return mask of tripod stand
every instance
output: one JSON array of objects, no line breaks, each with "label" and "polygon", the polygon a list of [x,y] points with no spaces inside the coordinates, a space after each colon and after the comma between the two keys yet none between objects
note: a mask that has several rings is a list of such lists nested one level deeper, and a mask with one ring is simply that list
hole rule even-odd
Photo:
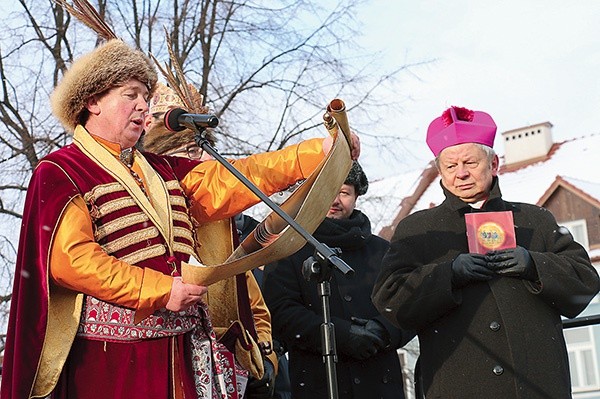
[{"label": "tripod stand", "polygon": [[[338,398],[337,374],[336,367],[337,359],[334,324],[331,321],[329,300],[331,293],[330,281],[332,273],[332,267],[325,261],[318,261],[319,257],[312,256],[303,261],[302,274],[306,281],[318,281],[318,293],[321,298],[323,324],[321,324],[321,337],[323,357],[326,367],[327,385],[328,395],[329,399],[334,399]],[[332,248],[338,254],[342,253],[338,248]]]}]

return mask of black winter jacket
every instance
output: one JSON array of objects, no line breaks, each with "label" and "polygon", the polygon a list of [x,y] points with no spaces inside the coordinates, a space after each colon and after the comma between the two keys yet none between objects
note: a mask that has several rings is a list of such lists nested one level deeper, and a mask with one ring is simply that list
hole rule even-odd
[{"label": "black winter jacket", "polygon": [[[366,216],[356,209],[348,220],[326,219],[314,233],[315,238],[329,246],[342,248],[341,258],[354,269],[354,275],[345,275],[337,271],[332,272],[330,304],[337,345],[338,361],[336,367],[340,399],[385,398],[404,398],[401,368],[396,349],[401,347],[415,335],[394,327],[381,316],[371,302],[370,293],[381,266],[381,261],[388,248],[388,241],[371,234],[370,222]],[[312,246],[307,245],[295,254],[283,260],[267,266],[265,276],[263,294],[272,316],[273,336],[285,343],[289,351],[289,364],[293,399],[327,399],[326,371],[321,350],[321,339],[320,326],[323,321],[321,303],[317,282],[308,282],[303,278],[301,270],[303,261],[314,253]],[[375,318],[385,325],[392,338],[392,344],[387,350],[364,361],[355,360],[348,354],[354,349],[348,345],[347,339],[352,316],[367,319]]]},{"label": "black winter jacket", "polygon": [[539,281],[534,283],[513,277],[497,277],[489,281],[474,283],[458,290],[451,288],[451,263],[459,254],[468,252],[464,213],[477,211],[444,189],[446,200],[438,207],[418,212],[403,219],[397,226],[390,249],[383,262],[383,269],[373,292],[373,300],[378,309],[396,325],[417,331],[420,344],[420,362],[426,398],[519,398],[528,399],[571,398],[571,389],[567,353],[562,331],[561,315],[574,318],[584,309],[599,289],[599,278],[585,251],[565,228],[560,229],[551,213],[537,206],[503,201],[495,177],[490,197],[481,211],[513,211],[517,244],[529,250],[539,276]]}]

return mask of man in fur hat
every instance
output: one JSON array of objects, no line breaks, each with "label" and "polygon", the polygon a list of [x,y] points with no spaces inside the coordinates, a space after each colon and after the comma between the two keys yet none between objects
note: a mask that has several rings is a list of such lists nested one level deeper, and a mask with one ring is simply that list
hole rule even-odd
[{"label": "man in fur hat", "polygon": [[[420,346],[420,385],[426,398],[483,398],[562,399],[571,397],[569,367],[560,316],[576,317],[599,291],[599,278],[585,251],[565,228],[560,228],[548,210],[529,204],[509,202],[502,199],[498,181],[499,160],[492,148],[497,126],[488,113],[452,106],[431,123],[427,132],[427,143],[434,154],[446,200],[438,206],[406,216],[397,226],[372,296],[379,311],[397,326],[417,330]],[[491,225],[495,230],[495,237],[516,236],[516,245],[479,254],[469,250],[466,221],[474,216],[490,218],[480,231],[486,234]],[[499,229],[495,218],[507,213],[515,220]],[[489,247],[496,248],[503,244],[500,240]]]},{"label": "man in fur hat", "polygon": [[[268,399],[272,397],[275,385],[274,380],[277,373],[277,355],[272,351],[271,318],[260,289],[252,271],[243,274],[215,284],[209,287],[206,301],[209,307],[209,315],[218,339],[227,338],[227,348],[235,355],[242,367],[247,367],[250,374],[249,382],[244,395],[248,399]],[[164,124],[165,113],[174,108],[186,108],[184,102],[173,89],[159,82],[150,102],[150,109],[146,119],[146,131],[143,136],[142,147],[145,151],[167,155],[184,157],[195,160],[207,161],[212,158],[193,140],[194,133],[188,129],[176,132],[169,131]],[[237,243],[241,241],[234,220],[230,219],[196,226],[195,237],[199,240],[198,247],[200,260],[204,264],[220,264],[228,258]],[[257,355],[261,358],[252,360],[262,364],[258,371],[247,365],[243,359]],[[187,92],[202,104],[202,96],[191,84]],[[202,114],[208,113],[208,108],[199,104],[187,112]],[[207,130],[205,136],[211,146],[215,146],[215,138],[211,131]],[[249,341],[253,347],[248,349],[241,345],[235,345],[239,342]],[[233,333],[237,323],[241,323],[244,328]],[[238,336],[228,339],[233,334]]]},{"label": "man in fur hat", "polygon": [[[330,207],[327,216],[314,233],[316,239],[331,247],[341,248],[341,258],[355,270],[352,275],[343,275],[333,272],[331,278],[331,318],[335,328],[335,340],[337,344],[337,381],[340,399],[375,398],[404,398],[403,379],[400,362],[396,350],[406,344],[415,334],[398,329],[379,314],[369,297],[384,255],[389,245],[387,241],[372,233],[369,218],[355,207],[357,198],[367,192],[368,180],[360,165],[355,161],[345,181]],[[289,367],[292,395],[295,399],[327,398],[328,390],[323,359],[320,324],[322,324],[321,299],[316,281],[306,281],[302,272],[303,262],[313,254],[312,246],[307,245],[295,254],[266,266],[263,287],[265,299],[271,311],[274,337],[284,343],[289,352]]]},{"label": "man in fur hat", "polygon": [[[73,143],[43,158],[32,175],[25,203],[6,344],[0,395],[2,399],[42,397],[87,399],[96,398],[180,398],[237,397],[239,391],[232,372],[233,360],[215,348],[201,298],[207,288],[184,283],[179,276],[181,262],[194,253],[191,216],[201,222],[230,218],[258,200],[220,164],[140,153],[134,147],[143,131],[148,104],[157,80],[155,69],[147,56],[114,38],[75,61],[54,91],[51,100],[54,113],[66,128],[74,132]],[[266,193],[271,194],[287,187],[311,172],[331,147],[331,140],[312,139],[271,154],[259,154],[233,162],[236,168],[246,175]],[[358,156],[358,141],[354,138],[354,156]]]}]

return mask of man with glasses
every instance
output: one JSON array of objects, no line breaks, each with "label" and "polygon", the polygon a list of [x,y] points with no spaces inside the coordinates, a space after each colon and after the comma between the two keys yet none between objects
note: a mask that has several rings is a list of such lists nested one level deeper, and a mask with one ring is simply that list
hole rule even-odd
[{"label": "man with glasses", "polygon": [[[209,287],[208,293],[210,314],[219,339],[230,331],[231,321],[223,319],[219,313],[224,305],[210,306],[210,302],[226,295],[231,296],[234,300],[229,299],[224,303],[235,303],[237,307],[236,311],[241,322],[245,319],[244,314],[249,315],[254,324],[244,326],[252,334],[263,357],[264,373],[261,379],[251,375],[246,392],[245,399],[267,399],[272,397],[275,385],[275,375],[277,371],[277,355],[272,351],[271,318],[259,286],[252,272],[248,271],[244,275],[234,278],[230,285],[216,285]],[[150,113],[146,120],[146,132],[142,141],[143,150],[164,155],[186,158],[205,162],[213,158],[193,141],[193,132],[187,129],[177,132],[167,130],[163,121],[165,113],[172,109],[186,106],[171,88],[159,83],[156,91],[150,102]],[[229,248],[233,249],[234,245],[241,241],[233,217],[227,224],[227,228],[219,231],[223,234],[215,235],[213,230],[210,235],[201,230],[196,230],[196,236],[203,241],[203,245],[212,247],[216,240],[230,242]],[[205,135],[211,146],[215,146],[215,137],[209,130]],[[208,109],[200,107],[192,112],[207,113]],[[236,353],[235,345],[228,345],[232,353]],[[238,357],[241,350],[238,346]],[[195,91],[194,86],[189,89]],[[242,330],[238,334],[245,334]]]},{"label": "man with glasses", "polygon": [[176,148],[171,151],[164,153],[164,155],[175,156],[181,156],[186,157],[193,160],[203,160],[209,159],[210,156],[207,155],[206,159],[203,159],[204,150],[194,142],[193,142],[181,147]]}]

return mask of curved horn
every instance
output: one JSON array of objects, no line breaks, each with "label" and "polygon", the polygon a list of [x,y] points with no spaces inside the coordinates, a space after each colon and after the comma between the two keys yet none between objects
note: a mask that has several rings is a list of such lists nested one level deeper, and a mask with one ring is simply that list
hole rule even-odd
[{"label": "curved horn", "polygon": [[339,129],[341,130],[350,146],[352,150],[352,141],[350,135],[351,133],[348,121],[345,104],[343,100],[336,98],[330,102],[327,106],[327,113],[323,116],[326,127],[333,124],[329,118],[333,118]]},{"label": "curved horn", "polygon": [[[224,279],[265,264],[270,263],[290,255],[302,248],[306,242],[302,236],[294,230],[275,212],[271,212],[261,223],[260,232],[256,234],[257,229],[245,239],[235,250],[224,263],[216,265],[207,265],[197,266],[182,264],[182,276],[184,281],[202,285],[209,285]],[[281,209],[290,215],[308,232],[312,234],[324,219],[331,204],[346,178],[352,164],[349,140],[340,138],[345,135],[336,134],[332,149],[315,170],[290,196],[281,206]],[[261,243],[265,230],[269,232],[272,239],[265,240]]]}]

